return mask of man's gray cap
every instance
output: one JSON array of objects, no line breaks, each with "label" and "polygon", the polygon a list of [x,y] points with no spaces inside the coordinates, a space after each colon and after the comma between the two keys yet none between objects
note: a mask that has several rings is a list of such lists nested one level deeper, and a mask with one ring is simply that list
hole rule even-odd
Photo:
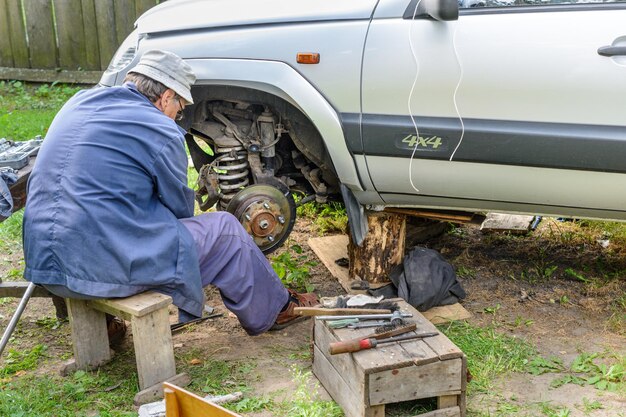
[{"label": "man's gray cap", "polygon": [[139,73],[161,83],[182,97],[189,104],[193,104],[193,99],[190,90],[191,86],[195,83],[196,77],[190,66],[177,55],[169,51],[157,50],[148,50],[142,56],[138,64],[128,72]]}]

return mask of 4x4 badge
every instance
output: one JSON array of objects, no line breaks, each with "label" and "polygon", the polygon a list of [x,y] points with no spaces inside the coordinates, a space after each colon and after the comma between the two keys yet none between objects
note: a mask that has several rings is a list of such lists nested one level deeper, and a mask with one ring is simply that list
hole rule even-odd
[{"label": "4x4 badge", "polygon": [[419,136],[415,135],[409,135],[401,140],[402,143],[406,143],[408,147],[412,149],[416,147],[430,148],[435,149],[439,148],[443,143],[443,139],[440,137],[435,135],[428,137]]}]

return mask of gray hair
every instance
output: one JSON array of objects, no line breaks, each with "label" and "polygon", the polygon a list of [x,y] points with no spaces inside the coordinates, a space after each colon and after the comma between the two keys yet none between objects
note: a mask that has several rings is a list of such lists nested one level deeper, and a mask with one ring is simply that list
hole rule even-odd
[{"label": "gray hair", "polygon": [[146,97],[153,103],[157,101],[161,95],[169,88],[157,81],[156,81],[149,77],[138,73],[130,72],[125,76],[124,82],[129,81],[135,84],[139,92]]}]

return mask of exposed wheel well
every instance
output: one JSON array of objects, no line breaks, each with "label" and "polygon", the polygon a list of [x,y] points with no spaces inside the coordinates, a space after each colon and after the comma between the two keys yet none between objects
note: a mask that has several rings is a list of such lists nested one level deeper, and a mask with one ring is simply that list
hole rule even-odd
[{"label": "exposed wheel well", "polygon": [[235,86],[196,85],[193,89],[195,104],[186,111],[186,121],[182,126],[188,130],[196,119],[203,117],[203,107],[206,103],[220,101],[249,103],[268,107],[282,119],[282,123],[285,124],[288,135],[293,144],[304,156],[321,170],[323,179],[329,186],[329,191],[335,193],[339,191],[337,176],[330,157],[321,135],[311,120],[297,108],[280,97],[260,90]]}]

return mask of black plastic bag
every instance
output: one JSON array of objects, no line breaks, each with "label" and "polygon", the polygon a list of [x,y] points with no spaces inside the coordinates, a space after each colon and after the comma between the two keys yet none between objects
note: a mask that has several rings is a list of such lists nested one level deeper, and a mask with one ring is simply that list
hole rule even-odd
[{"label": "black plastic bag", "polygon": [[435,306],[453,304],[466,297],[466,293],[457,279],[454,269],[437,251],[420,247],[415,247],[404,257],[403,262],[391,271],[390,278],[393,284],[371,292],[375,295],[384,295],[388,298],[398,296],[404,299],[419,311],[425,311]]}]

